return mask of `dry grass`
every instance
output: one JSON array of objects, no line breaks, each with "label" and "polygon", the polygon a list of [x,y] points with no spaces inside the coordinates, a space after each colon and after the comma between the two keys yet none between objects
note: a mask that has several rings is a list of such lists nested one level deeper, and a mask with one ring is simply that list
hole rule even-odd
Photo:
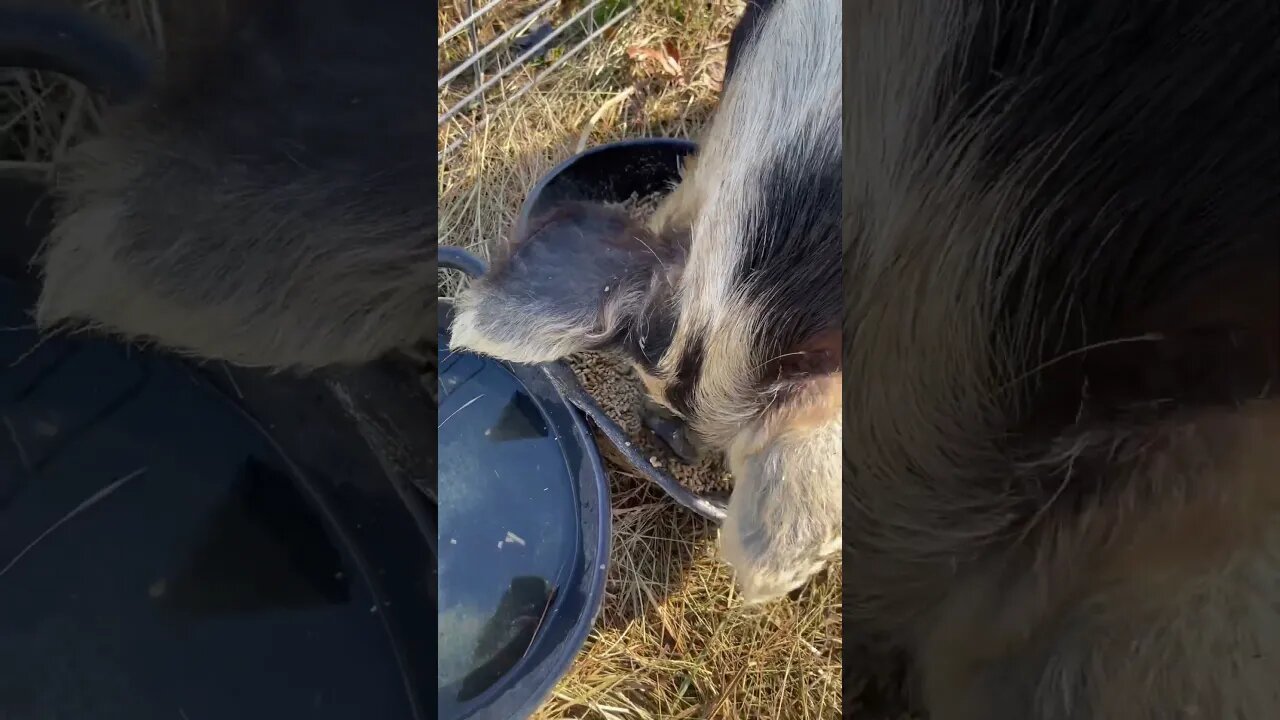
[{"label": "dry grass", "polygon": [[[502,103],[503,97],[531,80],[546,63],[512,73],[485,97],[486,125],[477,129],[465,118],[457,118],[440,129],[441,149],[471,131],[469,141],[441,163],[438,171],[440,197],[439,242],[487,253],[493,242],[504,238],[527,191],[539,177],[583,143],[593,145],[624,138],[646,136],[693,136],[711,111],[720,86],[729,31],[741,8],[741,0],[689,3],[679,0],[646,0],[605,39],[596,42],[556,71],[548,81],[513,103]],[[649,64],[632,61],[625,52],[629,46],[657,47],[664,41],[675,41],[684,78],[670,78]],[[440,97],[441,112],[474,89],[475,77],[468,68]],[[441,50],[445,58],[466,53],[452,46],[468,41],[462,35]],[[540,4],[532,0],[510,0],[520,8]],[[442,29],[457,23],[457,14],[441,22]],[[480,46],[502,29],[481,34]],[[459,0],[446,0],[443,9]]]},{"label": "dry grass", "polygon": [[[13,172],[46,179],[52,175],[56,163],[83,135],[97,128],[100,116],[99,102],[80,85],[57,74],[20,70],[0,69],[0,172]],[[133,31],[138,37],[163,48],[164,30],[159,11],[160,0],[80,0],[80,4],[93,12],[112,18]]]},{"label": "dry grass", "polygon": [[[701,718],[801,720],[839,718],[842,681],[840,567],[829,568],[794,599],[755,609],[743,607],[733,591],[731,575],[714,554],[713,528],[625,469],[610,463],[613,489],[613,548],[605,606],[586,648],[536,718],[543,720],[697,719]],[[694,136],[712,109],[719,92],[728,37],[742,8],[742,1],[644,0],[607,41],[594,43],[530,93],[507,105],[500,101],[537,74],[537,69],[515,72],[486,96],[488,120],[459,151],[445,158],[439,169],[440,243],[461,246],[484,255],[507,236],[527,191],[540,176],[581,146],[640,136]],[[675,78],[653,63],[629,58],[628,47],[656,47],[674,46],[682,74]],[[479,47],[510,26],[505,24],[538,1],[512,0],[513,6],[479,31]],[[468,69],[440,102],[441,112],[475,88],[475,77]],[[465,118],[440,128],[441,149],[474,126]],[[441,11],[441,32],[466,15],[464,3],[444,2]],[[444,49],[445,67],[465,56],[469,39],[462,36]]]}]

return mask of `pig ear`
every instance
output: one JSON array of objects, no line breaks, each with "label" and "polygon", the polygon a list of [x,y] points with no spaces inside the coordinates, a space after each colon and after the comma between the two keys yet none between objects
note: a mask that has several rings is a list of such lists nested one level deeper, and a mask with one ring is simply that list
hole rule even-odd
[{"label": "pig ear", "polygon": [[605,347],[620,338],[650,296],[652,287],[671,257],[647,230],[621,210],[598,205],[574,204],[561,207],[535,222],[525,238],[518,238],[508,255],[497,260],[488,274],[477,280],[459,296],[451,329],[451,346],[514,362],[529,363],[553,361],[580,351]]}]

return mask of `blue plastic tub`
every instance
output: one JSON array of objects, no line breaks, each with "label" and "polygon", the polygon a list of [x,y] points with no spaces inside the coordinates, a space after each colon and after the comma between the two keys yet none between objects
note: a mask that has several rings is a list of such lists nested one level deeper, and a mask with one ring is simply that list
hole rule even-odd
[{"label": "blue plastic tub", "polygon": [[[568,668],[587,638],[602,602],[610,545],[610,510],[607,477],[588,428],[544,366],[510,365],[449,348],[450,303],[440,301],[438,440],[439,458],[439,719],[444,720],[517,720],[533,713]],[[478,275],[484,267],[477,259],[450,248],[440,248],[440,265]]]}]

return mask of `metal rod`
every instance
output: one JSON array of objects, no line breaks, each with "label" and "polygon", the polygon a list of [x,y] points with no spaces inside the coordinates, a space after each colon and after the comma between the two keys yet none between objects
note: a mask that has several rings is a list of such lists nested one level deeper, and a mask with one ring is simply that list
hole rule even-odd
[{"label": "metal rod", "polygon": [[[442,115],[438,117],[438,126],[445,123],[459,112],[471,104],[490,88],[513,70],[519,67],[530,57],[571,26],[578,20],[603,2],[603,0],[594,0],[546,37],[517,58],[509,65],[503,68],[491,78],[479,86]],[[627,14],[622,12],[603,27],[607,27],[613,24],[617,18]]]},{"label": "metal rod", "polygon": [[504,33],[496,38],[466,61],[455,68],[438,81],[438,89],[442,89],[459,74],[488,54],[492,49],[514,34],[524,30],[543,12],[561,0],[548,0],[523,18]]},{"label": "metal rod", "polygon": [[474,12],[438,39],[438,48],[446,42],[456,36],[481,17],[501,3],[504,0],[493,0],[479,10]]},{"label": "metal rod", "polygon": [[[618,22],[633,12],[633,5],[617,15],[593,32],[555,61],[504,101],[511,102],[518,99],[545,79],[561,65],[579,52],[592,41]],[[438,163],[458,149],[464,143],[476,132],[486,126],[490,116],[486,115],[483,119],[447,147],[444,151],[438,154]]]}]

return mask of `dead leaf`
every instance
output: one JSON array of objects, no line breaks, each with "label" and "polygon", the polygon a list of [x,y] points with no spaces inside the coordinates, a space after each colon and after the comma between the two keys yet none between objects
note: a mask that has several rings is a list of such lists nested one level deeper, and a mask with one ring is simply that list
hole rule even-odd
[{"label": "dead leaf", "polygon": [[663,44],[663,48],[667,55],[675,64],[678,69],[681,58],[678,48],[672,40],[666,40]]},{"label": "dead leaf", "polygon": [[704,65],[704,69],[699,75],[697,81],[700,83],[705,82],[706,86],[718,94],[722,90],[723,84],[725,65],[723,61],[712,61]]},{"label": "dead leaf", "polygon": [[678,52],[673,56],[667,49],[675,50],[673,43],[666,43],[667,47],[659,48],[632,46],[627,49],[627,54],[632,60],[643,61],[647,60],[655,63],[662,72],[673,77],[679,77],[683,74],[678,59]]}]

